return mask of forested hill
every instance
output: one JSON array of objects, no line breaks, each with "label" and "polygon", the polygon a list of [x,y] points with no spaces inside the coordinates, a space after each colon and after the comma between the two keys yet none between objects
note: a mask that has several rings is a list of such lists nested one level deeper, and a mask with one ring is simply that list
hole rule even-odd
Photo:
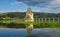
[{"label": "forested hill", "polygon": [[[57,14],[53,13],[49,13],[37,12],[33,12],[34,14],[34,18],[54,18],[52,17],[56,18],[60,18],[60,13]],[[6,12],[8,13],[4,13],[0,14],[0,17],[8,17],[15,18],[13,17],[20,18],[24,18],[25,16],[25,12]]]}]

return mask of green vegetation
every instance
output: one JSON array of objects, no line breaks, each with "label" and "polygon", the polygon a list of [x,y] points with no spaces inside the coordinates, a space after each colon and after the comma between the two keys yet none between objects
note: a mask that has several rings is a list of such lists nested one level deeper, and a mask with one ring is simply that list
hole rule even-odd
[{"label": "green vegetation", "polygon": [[[34,18],[60,18],[60,13],[54,14],[56,13],[51,13],[39,12],[34,12]],[[25,12],[6,12],[8,13],[4,13],[0,14],[0,18],[5,17],[16,18],[24,18],[25,16]]]},{"label": "green vegetation", "polygon": [[[4,13],[0,14],[0,27],[4,27],[15,28],[25,28],[25,24],[29,24],[32,23],[33,24],[35,28],[60,28],[60,22],[27,22],[19,21],[15,20],[18,18],[21,19],[19,18],[23,19],[25,16],[25,12],[7,12],[9,13]],[[36,12],[34,12],[34,18],[60,18],[60,13],[56,14],[52,13],[46,13],[40,12],[42,13]]]},{"label": "green vegetation", "polygon": [[20,23],[16,22],[16,24],[28,24],[29,25],[31,23],[33,24],[35,28],[60,28],[60,22],[19,22]]},{"label": "green vegetation", "polygon": [[28,25],[31,23],[33,24],[35,28],[60,28],[60,22],[24,22],[22,20],[22,22],[11,20],[13,21],[5,21],[5,24],[3,21],[5,20],[1,21],[0,22],[0,26],[3,26],[11,28],[25,28],[26,23]]}]

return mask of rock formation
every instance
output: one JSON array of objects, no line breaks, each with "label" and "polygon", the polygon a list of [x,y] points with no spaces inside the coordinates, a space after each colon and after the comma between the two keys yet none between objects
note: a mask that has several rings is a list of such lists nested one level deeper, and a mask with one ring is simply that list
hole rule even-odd
[{"label": "rock formation", "polygon": [[[31,8],[28,8],[24,19],[25,22],[33,22],[34,20],[32,10]],[[31,23],[29,24],[25,24],[27,32],[31,33],[31,32],[33,28],[33,24]]]}]

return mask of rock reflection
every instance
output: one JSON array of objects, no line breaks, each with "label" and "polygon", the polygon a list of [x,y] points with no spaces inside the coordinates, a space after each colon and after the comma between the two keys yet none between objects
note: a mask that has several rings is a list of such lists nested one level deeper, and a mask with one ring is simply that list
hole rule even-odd
[{"label": "rock reflection", "polygon": [[26,29],[29,34],[31,34],[33,29],[33,24],[29,24],[31,25],[26,25]]}]

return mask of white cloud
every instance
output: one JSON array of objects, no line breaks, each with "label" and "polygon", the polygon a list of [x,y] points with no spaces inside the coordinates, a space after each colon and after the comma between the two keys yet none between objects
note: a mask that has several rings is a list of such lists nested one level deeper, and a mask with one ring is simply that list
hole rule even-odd
[{"label": "white cloud", "polygon": [[50,2],[49,6],[56,6],[54,7],[59,6],[60,6],[60,0],[54,0]]},{"label": "white cloud", "polygon": [[22,2],[20,2],[14,1],[16,2],[12,2],[11,5],[26,5]]},{"label": "white cloud", "polygon": [[49,5],[46,6],[46,9],[47,7],[50,11],[55,12],[60,12],[60,0],[54,0],[50,2]]},{"label": "white cloud", "polygon": [[17,2],[17,1],[14,3],[22,5],[23,4],[25,3],[21,2]]},{"label": "white cloud", "polygon": [[53,0],[52,3],[53,4],[60,4],[60,0]]}]

